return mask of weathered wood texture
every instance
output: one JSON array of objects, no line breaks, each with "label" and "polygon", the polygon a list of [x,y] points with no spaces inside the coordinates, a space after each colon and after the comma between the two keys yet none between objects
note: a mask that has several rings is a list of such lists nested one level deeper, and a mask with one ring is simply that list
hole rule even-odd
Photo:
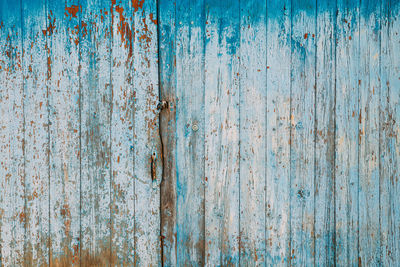
[{"label": "weathered wood texture", "polygon": [[[159,98],[157,50],[157,1],[81,1],[77,0],[59,1],[54,0],[14,1],[1,1],[0,105],[1,115],[1,206],[0,210],[1,266],[94,266],[123,265],[154,266],[161,265],[159,197],[162,173],[161,146],[157,105]],[[152,176],[152,158],[155,154],[155,172]]]},{"label": "weathered wood texture", "polygon": [[[168,266],[188,263],[194,265],[288,265],[311,266],[398,265],[399,222],[398,209],[398,168],[397,113],[400,88],[396,87],[400,73],[396,53],[400,53],[398,45],[399,15],[398,1],[339,0],[335,1],[273,1],[173,1],[159,0],[161,93],[176,107],[165,112],[162,134],[169,167],[165,170],[162,199],[163,262]],[[193,128],[193,118],[203,117],[206,124]],[[202,135],[205,151],[194,137]],[[203,152],[205,162],[196,161]],[[203,169],[205,176],[197,176]],[[204,104],[200,98],[204,93]]]},{"label": "weathered wood texture", "polygon": [[[400,266],[400,140],[400,4],[398,0],[265,0],[64,0],[0,0],[0,266],[336,266]],[[162,110],[158,100],[168,101]]]}]

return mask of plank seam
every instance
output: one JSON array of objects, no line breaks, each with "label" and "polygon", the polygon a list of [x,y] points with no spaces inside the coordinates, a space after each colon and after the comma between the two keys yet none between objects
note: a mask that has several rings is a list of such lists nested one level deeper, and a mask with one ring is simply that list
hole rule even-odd
[{"label": "plank seam", "polygon": [[[27,196],[26,189],[27,191],[26,184],[26,156],[25,149],[26,131],[25,110],[25,88],[24,71],[24,67],[21,72],[22,74],[22,86],[23,96],[22,94],[23,100],[23,134],[23,163],[24,191],[24,214],[27,214],[27,201],[26,194]],[[24,65],[24,31],[23,9],[22,0],[20,0],[20,5],[21,27],[21,51],[22,49],[21,58],[21,63],[23,67]],[[24,257],[23,255],[24,259],[23,260],[25,264],[26,262],[26,254],[27,246],[26,242],[27,233],[26,222],[24,222]]]},{"label": "plank seam", "polygon": [[[82,32],[83,31],[79,30],[79,34],[78,39],[79,37],[78,50],[78,97],[79,113],[79,211],[80,209],[79,216],[79,240],[78,244],[79,248],[79,266],[81,266],[82,257],[81,259],[82,252],[82,248],[81,244],[82,240],[82,187],[82,99],[81,68],[81,54]],[[81,12],[79,12],[78,19],[79,29],[81,29],[82,21],[82,7],[80,4],[80,0],[78,0],[78,5],[81,9]]]},{"label": "plank seam", "polygon": [[381,100],[382,82],[381,84],[382,76],[382,36],[381,38],[382,32],[382,22],[383,6],[384,0],[381,0],[379,7],[379,17],[378,15],[379,23],[379,82],[378,113],[378,143],[379,141],[378,148],[378,164],[379,186],[378,190],[379,196],[378,195],[379,215],[379,264],[382,264],[383,260],[382,248],[382,223],[381,194],[382,189],[381,187],[382,183],[381,182],[381,141],[381,118],[380,120],[381,114]]},{"label": "plank seam", "polygon": [[334,100],[334,105],[333,109],[334,115],[333,144],[333,174],[332,172],[333,178],[333,198],[334,214],[333,223],[334,227],[333,238],[333,251],[334,267],[336,267],[336,211],[336,122],[336,107],[337,87],[336,89],[337,83],[337,63],[336,59],[337,51],[337,20],[338,14],[337,10],[338,10],[337,0],[335,0],[334,21],[333,25],[334,39],[334,66],[334,97],[333,102]]},{"label": "plank seam", "polygon": [[[239,125],[238,129],[239,135],[238,146],[238,154],[239,158],[238,163],[238,180],[239,188],[238,193],[239,199],[238,204],[238,228],[239,232],[238,234],[239,240],[238,248],[239,246],[238,261],[240,266],[241,260],[241,247],[242,243],[241,239],[242,235],[241,230],[241,190],[241,170],[241,163],[241,137],[241,107],[240,101],[241,99],[241,75],[239,75],[238,78],[238,89],[239,87],[238,94],[239,101],[238,110],[238,121]],[[239,58],[238,62],[239,66],[239,72],[240,74],[241,66],[241,54],[240,50],[241,38],[241,0],[238,0],[239,8],[239,34],[238,32],[239,38]]]},{"label": "plank seam", "polygon": [[[292,226],[291,222],[292,218],[292,194],[291,190],[292,182],[292,97],[290,97],[289,103],[289,217],[289,242],[288,251],[289,249],[288,258],[288,263],[290,267],[292,264],[292,257],[291,253],[292,247]],[[293,54],[292,47],[293,38],[292,34],[293,30],[293,0],[291,0],[290,3],[290,52],[291,50],[290,57],[290,96],[292,95],[292,58]]]},{"label": "plank seam", "polygon": [[[109,266],[111,266],[112,252],[112,242],[113,232],[112,223],[113,219],[112,214],[112,184],[113,180],[112,157],[112,126],[113,104],[113,95],[112,72],[112,65],[113,57],[112,59],[113,51],[113,11],[114,5],[111,5],[109,20],[109,30],[110,34],[109,43],[109,80],[110,88],[109,86],[110,94],[110,109],[109,120],[110,124],[109,133],[109,139],[110,161],[110,168],[109,173],[110,177],[109,186],[109,224],[110,230],[109,245],[110,249],[109,254]],[[134,251],[136,248],[134,246]],[[136,231],[135,227],[134,228]]]},{"label": "plank seam", "polygon": [[314,173],[313,178],[314,193],[313,194],[313,228],[314,230],[312,235],[313,243],[313,250],[314,254],[313,261],[314,267],[316,263],[315,248],[316,239],[315,235],[316,215],[316,209],[315,205],[316,201],[316,167],[317,161],[316,159],[317,127],[318,120],[317,119],[317,81],[317,69],[318,39],[319,38],[318,33],[318,0],[315,0],[315,22],[314,20],[315,26],[314,53],[314,110],[314,146],[313,157],[314,157],[313,161],[314,165],[313,170]]},{"label": "plank seam", "polygon": [[[360,188],[360,168],[359,170],[360,162],[360,123],[358,120],[357,127],[357,182],[357,230],[358,228],[357,235],[357,250],[358,264],[360,265],[361,261],[360,254],[360,212],[359,206],[360,200],[359,192]],[[361,58],[360,49],[361,49],[360,44],[361,40],[361,36],[360,32],[361,28],[360,23],[361,25],[361,6],[362,0],[359,0],[358,3],[358,45],[357,49],[358,55],[357,61],[360,62],[360,56]],[[358,82],[357,85],[357,112],[360,119],[361,114],[360,107],[359,102],[360,104],[360,82]],[[357,68],[357,75],[360,80],[360,70],[361,69]],[[348,262],[350,262],[350,259],[348,259]],[[350,253],[349,251],[348,254]]]},{"label": "plank seam", "polygon": [[[52,253],[51,246],[51,191],[51,186],[50,188],[51,180],[51,170],[50,161],[51,157],[50,148],[51,141],[50,126],[50,107],[49,94],[50,90],[49,85],[51,66],[47,65],[46,88],[47,113],[48,118],[47,129],[47,138],[48,146],[47,153],[48,175],[48,214],[49,218],[48,223],[48,235],[47,239],[48,245],[48,263],[50,266],[51,262]],[[45,0],[45,14],[46,30],[48,26],[48,21],[47,16],[49,12],[48,9],[48,0]],[[46,50],[46,55],[48,59],[50,55],[49,48],[48,38],[46,33],[45,37]]]},{"label": "plank seam", "polygon": [[[264,169],[264,225],[264,257],[265,265],[267,262],[267,255],[268,257],[267,248],[267,231],[266,227],[267,223],[267,192],[268,188],[267,181],[268,181],[267,174],[267,166],[265,166]],[[268,66],[268,52],[266,49],[265,54],[265,92],[266,90],[265,99],[265,131],[264,129],[265,136],[268,136],[267,132],[268,126],[268,114],[267,110],[268,96],[268,70],[266,66]],[[265,3],[266,12],[265,17],[265,43],[267,49],[268,47],[268,1],[266,0]],[[265,158],[265,162],[269,162],[267,160],[268,152],[267,154],[268,148],[268,142],[266,137],[265,139],[265,149],[264,154]]]}]

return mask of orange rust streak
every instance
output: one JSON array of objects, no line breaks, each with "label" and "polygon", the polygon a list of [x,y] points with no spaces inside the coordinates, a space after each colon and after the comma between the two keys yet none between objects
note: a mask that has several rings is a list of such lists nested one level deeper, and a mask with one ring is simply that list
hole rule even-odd
[{"label": "orange rust streak", "polygon": [[133,54],[132,39],[132,32],[130,27],[127,21],[124,16],[124,11],[123,7],[117,5],[115,9],[118,14],[119,14],[119,18],[118,31],[120,33],[121,37],[121,42],[125,44],[125,48],[129,48],[129,51],[128,58],[131,58]]},{"label": "orange rust streak", "polygon": [[132,5],[134,8],[134,12],[137,12],[138,10],[143,8],[144,0],[132,0]]},{"label": "orange rust streak", "polygon": [[80,8],[80,6],[74,5],[73,5],[69,7],[65,7],[65,10],[73,17],[77,18],[77,13],[79,12]]},{"label": "orange rust streak", "polygon": [[150,13],[150,19],[156,26],[157,24],[157,19],[154,19],[153,17],[153,13]]},{"label": "orange rust streak", "polygon": [[52,75],[51,66],[52,62],[50,57],[47,57],[47,65],[48,69],[47,73],[48,72],[47,78],[49,81]]}]

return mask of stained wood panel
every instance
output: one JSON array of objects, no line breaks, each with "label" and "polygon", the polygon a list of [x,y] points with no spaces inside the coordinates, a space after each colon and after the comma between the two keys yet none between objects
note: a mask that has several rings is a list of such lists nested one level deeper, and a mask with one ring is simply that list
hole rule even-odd
[{"label": "stained wood panel", "polygon": [[380,1],[361,1],[360,12],[360,50],[359,99],[359,151],[359,197],[358,201],[359,209],[359,229],[360,233],[359,240],[359,262],[364,265],[379,265],[381,261],[380,244],[380,218],[376,213],[380,206],[379,202],[380,194],[379,153],[379,119],[380,99],[379,95],[381,90],[380,83],[380,36],[381,22],[380,15],[381,5]]},{"label": "stained wood panel", "polygon": [[135,125],[134,130],[134,155],[135,159],[133,171],[135,180],[135,260],[135,264],[139,266],[156,266],[161,265],[160,219],[160,186],[163,175],[163,165],[159,126],[159,88],[158,73],[157,4],[156,0],[132,1],[135,27],[133,76],[134,100],[134,119]]},{"label": "stained wood panel", "polygon": [[176,136],[176,105],[177,101],[176,94],[176,22],[175,1],[161,0],[158,3],[158,25],[159,47],[159,68],[160,90],[161,100],[168,101],[168,107],[161,112],[160,121],[160,133],[163,143],[163,160],[164,166],[160,200],[161,216],[160,220],[162,249],[162,259],[165,266],[177,266],[177,226],[176,222],[177,211],[176,207],[177,199],[177,170],[176,153],[177,149]]},{"label": "stained wood panel", "polygon": [[266,195],[266,265],[285,265],[289,263],[290,225],[290,114],[290,98],[291,48],[291,1],[278,1],[267,1],[267,82],[266,86],[267,98],[267,106],[266,110],[267,114],[266,159],[266,185],[268,193]]},{"label": "stained wood panel", "polygon": [[80,39],[80,110],[81,130],[80,139],[81,147],[80,151],[81,155],[81,194],[80,221],[81,225],[80,234],[80,245],[81,265],[86,266],[91,264],[104,265],[109,264],[111,230],[109,226],[111,221],[110,205],[111,201],[111,148],[110,144],[112,95],[111,86],[111,22],[112,18],[108,15],[110,11],[107,7],[108,1],[100,0],[98,1],[87,1],[82,4],[82,10],[79,35]]},{"label": "stained wood panel", "polygon": [[336,79],[335,128],[336,132],[335,137],[335,214],[336,236],[336,262],[340,265],[357,265],[359,256],[358,251],[358,242],[359,238],[358,223],[358,191],[359,179],[358,151],[359,137],[358,133],[359,111],[358,101],[359,77],[359,25],[359,1],[349,1],[337,1],[336,34]]},{"label": "stained wood panel", "polygon": [[239,165],[240,173],[240,213],[239,217],[240,231],[240,265],[247,265],[255,263],[259,265],[265,262],[265,219],[266,165],[265,151],[266,139],[265,131],[266,127],[266,48],[266,3],[259,1],[251,1],[240,4],[240,67],[239,74],[240,86],[239,99],[240,103],[239,114],[240,161]]},{"label": "stained wood panel", "polygon": [[239,46],[240,42],[239,33],[239,1],[228,3],[224,1],[206,1],[205,71],[205,122],[205,156],[207,160],[205,164],[205,245],[206,265],[238,266],[239,262],[239,146],[239,76]]},{"label": "stained wood panel", "polygon": [[315,214],[315,265],[320,266],[325,266],[330,264],[335,261],[335,212],[334,208],[335,204],[334,200],[335,192],[335,167],[334,163],[335,147],[335,76],[336,71],[335,58],[335,39],[336,1],[325,1],[318,4],[316,8],[316,39],[315,86],[315,144]]},{"label": "stained wood panel", "polygon": [[400,237],[399,225],[400,221],[399,188],[399,172],[398,168],[400,155],[399,150],[399,132],[400,96],[399,92],[400,84],[399,76],[400,64],[399,58],[395,56],[400,49],[400,38],[399,34],[400,28],[400,8],[397,1],[382,1],[381,15],[380,46],[380,52],[381,56],[380,65],[380,95],[379,138],[379,149],[380,153],[379,164],[380,186],[380,204],[379,208],[380,214],[380,263],[383,265],[394,265],[398,264],[398,258],[400,254],[400,246],[398,241]]},{"label": "stained wood panel", "polygon": [[291,180],[290,187],[290,207],[291,211],[290,220],[291,233],[290,246],[291,251],[290,260],[291,264],[308,266],[314,264],[315,250],[315,168],[315,116],[316,112],[315,107],[315,89],[316,51],[315,47],[316,17],[316,1],[296,1],[292,2],[292,23],[291,42],[292,46],[291,61],[291,82],[290,123],[291,127],[290,144],[290,165],[291,171],[290,176]]},{"label": "stained wood panel", "polygon": [[132,36],[130,36],[133,27],[132,12],[132,7],[125,1],[113,1],[110,9],[111,23],[111,64],[110,68],[111,74],[111,101],[110,114],[111,126],[110,130],[111,176],[111,191],[110,195],[111,199],[111,247],[111,260],[114,264],[123,265],[121,264],[132,265],[135,259],[135,226],[136,220],[134,215],[135,211],[135,183],[133,169],[134,171],[134,129],[135,125],[134,118],[134,103],[133,72],[131,68],[133,61],[133,49],[134,45]]},{"label": "stained wood panel", "polygon": [[0,53],[0,130],[0,184],[1,188],[0,199],[1,202],[0,207],[0,265],[20,265],[24,263],[24,239],[25,218],[24,161],[24,95],[22,41],[22,26],[21,11],[10,15],[7,11],[11,9],[17,10],[21,10],[21,5],[12,1],[3,1],[1,5],[0,20],[0,43],[2,49]]},{"label": "stained wood panel", "polygon": [[171,266],[258,265],[297,266],[353,265],[394,266],[399,264],[399,130],[399,25],[400,3],[396,0],[301,0],[268,1],[121,0],[61,1],[47,0],[21,1],[1,0],[0,9],[0,266]]},{"label": "stained wood panel", "polygon": [[80,15],[81,11],[77,1],[66,1],[65,3],[57,1],[49,1],[46,10],[46,46],[44,50],[47,54],[48,104],[48,118],[49,130],[48,134],[49,144],[49,210],[50,218],[49,257],[50,265],[79,265],[80,239],[80,176],[81,172],[80,141],[81,130],[80,125],[80,108],[79,67],[80,63],[79,50],[79,41]]},{"label": "stained wood panel", "polygon": [[47,2],[40,0],[29,2],[22,2],[21,10],[22,16],[23,65],[24,93],[24,174],[25,207],[24,214],[25,225],[24,264],[49,265],[50,235],[50,169],[49,158],[50,154],[49,123],[49,81],[50,73],[48,67],[49,59],[47,32]]},{"label": "stained wood panel", "polygon": [[205,188],[205,153],[204,138],[205,130],[204,107],[204,49],[205,19],[205,4],[204,0],[198,1],[180,1],[176,3],[176,20],[175,24],[176,38],[176,89],[176,165],[177,176],[176,187],[177,192],[176,213],[176,241],[177,265],[203,266],[205,262],[205,219],[204,214]]}]

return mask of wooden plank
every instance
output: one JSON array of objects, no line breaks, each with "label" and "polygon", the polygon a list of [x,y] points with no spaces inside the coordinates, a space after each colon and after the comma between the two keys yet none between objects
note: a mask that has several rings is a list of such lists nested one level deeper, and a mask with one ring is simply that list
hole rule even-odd
[{"label": "wooden plank", "polygon": [[110,151],[111,77],[111,37],[110,33],[111,27],[110,4],[108,0],[82,1],[82,9],[80,37],[80,64],[81,68],[80,77],[81,103],[81,221],[81,266],[100,265],[105,266],[110,264],[110,243],[111,239],[110,220],[110,182],[111,172]]},{"label": "wooden plank", "polygon": [[204,266],[204,231],[205,227],[204,220],[204,184],[205,180],[204,171],[204,134],[205,130],[204,111],[204,38],[205,32],[204,1],[181,1],[176,2],[176,95],[177,99],[176,106],[176,139],[177,193],[176,213],[177,229],[177,265]]},{"label": "wooden plank", "polygon": [[240,265],[264,265],[266,242],[265,216],[266,164],[266,115],[266,32],[266,1],[254,1],[241,2],[240,12],[240,108],[240,188]]},{"label": "wooden plank", "polygon": [[335,139],[335,195],[336,253],[335,255],[337,264],[341,266],[358,265],[358,254],[358,173],[359,169],[358,164],[358,148],[359,138],[358,127],[359,113],[358,98],[359,76],[358,70],[359,60],[359,1],[353,0],[337,0],[337,7],[336,32],[336,100],[335,111],[336,121],[335,126],[336,130]]},{"label": "wooden plank", "polygon": [[384,266],[394,266],[398,263],[400,256],[400,230],[398,226],[400,225],[400,201],[398,196],[400,195],[399,171],[400,157],[400,141],[399,136],[400,124],[400,97],[399,93],[400,83],[399,77],[400,69],[400,60],[398,56],[400,49],[400,21],[399,17],[400,13],[400,6],[398,1],[394,0],[390,1],[382,1],[381,41],[381,63],[380,114],[379,123],[380,133],[379,146],[380,163],[379,167],[380,171],[380,228],[381,232],[380,245],[381,250],[380,255],[381,259],[380,263]]},{"label": "wooden plank", "polygon": [[78,0],[69,0],[65,2],[49,1],[48,5],[46,30],[42,34],[47,36],[47,49],[49,54],[47,58],[47,74],[49,82],[48,94],[49,98],[50,160],[50,209],[49,213],[50,219],[50,265],[67,265],[78,266],[80,258],[80,130],[80,101],[79,78],[79,36],[81,8],[78,4]]},{"label": "wooden plank", "polygon": [[24,105],[25,137],[24,149],[25,157],[25,246],[25,261],[24,265],[29,265],[40,266],[49,264],[49,245],[50,232],[49,203],[50,199],[49,192],[49,152],[50,148],[49,143],[48,81],[49,77],[47,62],[48,54],[46,35],[42,32],[46,29],[47,22],[46,5],[44,0],[22,1],[22,14],[23,22],[22,26],[23,38]]},{"label": "wooden plank", "polygon": [[291,30],[291,0],[269,0],[267,4],[267,115],[266,138],[267,155],[266,156],[266,185],[267,189],[266,196],[266,265],[277,265],[284,266],[288,264],[290,255],[289,249],[290,235],[290,139],[290,102]]},{"label": "wooden plank", "polygon": [[161,266],[160,221],[160,187],[162,176],[162,152],[159,128],[159,114],[157,108],[159,101],[158,67],[157,10],[157,2],[154,0],[133,2],[134,22],[136,30],[134,48],[135,53],[134,70],[135,110],[134,108],[135,126],[134,132],[135,156],[135,168],[134,172],[135,182],[135,215],[137,219],[135,226],[135,246],[136,254],[135,263],[140,266]]},{"label": "wooden plank", "polygon": [[134,144],[133,135],[134,120],[133,101],[134,96],[132,75],[133,53],[133,36],[132,7],[125,1],[113,1],[111,8],[112,23],[111,72],[112,96],[111,119],[111,170],[112,174],[111,179],[111,229],[112,233],[111,248],[111,258],[112,264],[121,265],[134,265],[135,259],[134,236],[135,238],[135,195],[134,166],[134,155],[133,148]]},{"label": "wooden plank", "polygon": [[207,1],[204,2],[206,7],[205,66],[205,127],[205,156],[206,160],[205,169],[205,262],[206,266],[238,266],[239,262],[239,76],[240,34],[239,1]]},{"label": "wooden plank", "polygon": [[8,0],[1,3],[0,8],[0,54],[0,185],[1,189],[0,198],[0,266],[15,266],[24,264],[24,228],[25,224],[24,177],[24,130],[23,97],[22,38],[22,31],[21,6],[19,1],[17,2]]},{"label": "wooden plank", "polygon": [[291,154],[290,158],[291,170],[291,198],[290,202],[291,212],[291,239],[290,244],[292,265],[304,265],[306,266],[314,264],[315,253],[314,234],[315,229],[314,224],[315,220],[314,213],[314,196],[315,174],[314,170],[315,158],[315,149],[314,145],[315,137],[315,59],[316,52],[315,45],[316,40],[315,36],[316,26],[316,5],[315,1],[309,0],[304,1],[295,1],[292,5],[292,34],[291,99]]},{"label": "wooden plank", "polygon": [[162,257],[164,266],[177,266],[177,249],[176,231],[177,227],[176,223],[177,183],[176,154],[176,108],[176,57],[175,26],[176,28],[175,6],[176,2],[169,0],[160,0],[158,3],[158,9],[159,53],[160,87],[161,100],[168,101],[168,108],[162,111],[160,119],[160,128],[163,144],[163,158],[164,162],[163,179],[161,186],[160,198],[161,216],[161,225]]},{"label": "wooden plank", "polygon": [[380,218],[378,214],[380,197],[379,155],[379,132],[380,82],[380,1],[362,0],[360,8],[360,30],[359,34],[360,46],[360,58],[358,63],[360,68],[359,79],[359,131],[359,196],[358,200],[359,210],[359,263],[367,266],[380,265]]},{"label": "wooden plank", "polygon": [[336,7],[336,1],[322,1],[317,3],[316,32],[316,67],[315,118],[315,207],[315,260],[314,264],[318,266],[330,266],[334,265],[335,259],[335,249],[334,245],[335,229],[334,187],[335,172],[334,163],[335,147],[335,39]]}]

